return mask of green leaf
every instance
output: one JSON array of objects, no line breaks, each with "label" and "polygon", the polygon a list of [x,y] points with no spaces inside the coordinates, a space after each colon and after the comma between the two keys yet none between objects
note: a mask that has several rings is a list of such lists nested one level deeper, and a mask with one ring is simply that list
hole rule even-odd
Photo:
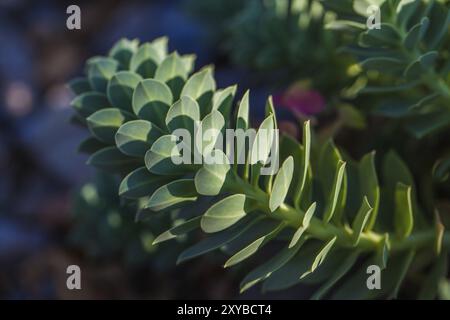
[{"label": "green leaf", "polygon": [[316,202],[313,202],[308,209],[304,214],[302,221],[302,223],[298,228],[294,234],[289,245],[289,249],[295,246],[302,237],[302,236],[309,226],[310,222],[311,219],[316,209]]},{"label": "green leaf", "polygon": [[333,246],[337,238],[336,236],[328,242],[327,243],[320,251],[315,258],[311,266],[308,271],[304,272],[300,277],[300,279],[301,279],[307,276],[315,271],[317,267],[319,267],[323,262],[326,259],[327,255]]},{"label": "green leaf", "polygon": [[231,115],[231,110],[234,97],[236,93],[237,87],[238,86],[234,85],[224,89],[215,91],[213,97],[213,99],[212,110],[216,110],[220,112],[225,118],[229,119]]},{"label": "green leaf", "polygon": [[86,78],[80,77],[76,78],[72,79],[74,80],[69,81],[68,85],[74,94],[78,95],[82,94],[86,92],[92,91],[89,82]]},{"label": "green leaf", "polygon": [[311,141],[310,120],[304,122],[303,127],[303,141],[302,160],[301,173],[295,193],[294,205],[299,208],[301,199],[304,194],[305,185],[308,173],[310,159]]},{"label": "green leaf", "polygon": [[140,82],[135,89],[132,100],[134,113],[141,119],[150,121],[162,129],[165,130],[165,121],[166,115],[173,101],[172,93],[169,87],[165,84],[156,80],[148,79]]},{"label": "green leaf", "polygon": [[243,194],[235,194],[219,201],[206,211],[202,218],[201,223],[201,229],[207,233],[212,233],[216,232],[221,231],[231,226],[243,218],[246,214],[245,204],[246,200],[246,196]]},{"label": "green leaf", "polygon": [[323,194],[326,200],[325,208],[323,210],[323,222],[329,222],[334,215],[337,221],[340,221],[340,215],[342,212],[345,202],[347,178],[345,172],[345,162],[341,161],[341,156],[338,150],[335,146],[332,141],[328,141],[322,148],[319,158],[318,169],[319,179],[323,189]]},{"label": "green leaf", "polygon": [[92,165],[102,170],[113,172],[126,172],[134,169],[140,165],[140,161],[134,158],[131,158],[123,154],[115,147],[107,147],[98,151],[91,155],[86,164]]},{"label": "green leaf", "polygon": [[200,226],[200,222],[201,216],[197,216],[181,223],[164,232],[158,236],[156,238],[153,242],[152,244],[155,245],[175,238],[179,237],[196,229]]},{"label": "green leaf", "polygon": [[216,89],[216,85],[215,81],[213,77],[213,72],[212,68],[208,67],[194,74],[188,79],[181,92],[181,96],[188,96],[197,101],[200,107],[202,117],[210,112],[212,107],[212,101],[213,93]]},{"label": "green leaf", "polygon": [[406,66],[403,61],[395,58],[385,57],[375,57],[373,58],[369,58],[361,62],[362,67],[368,70],[374,70],[385,73],[396,73],[403,72]]},{"label": "green leaf", "polygon": [[270,277],[276,271],[281,268],[293,258],[302,246],[306,240],[304,237],[302,240],[297,242],[294,247],[285,248],[266,262],[261,265],[249,273],[242,281],[240,285],[240,292],[242,293],[256,284]]},{"label": "green leaf", "polygon": [[86,92],[74,98],[74,99],[71,103],[71,105],[75,110],[82,118],[86,118],[95,112],[99,110],[104,108],[108,108],[110,104],[107,98],[104,94],[96,92]]},{"label": "green leaf", "polygon": [[100,140],[106,143],[113,144],[115,143],[115,135],[120,126],[126,122],[133,119],[134,115],[122,110],[115,108],[107,108],[98,111],[94,113],[87,118],[87,121],[89,129],[94,136]]},{"label": "green leaf", "polygon": [[183,164],[179,164],[174,162],[174,157],[181,157],[176,141],[177,141],[177,137],[173,135],[164,135],[157,139],[150,149],[146,152],[145,157],[145,162],[147,169],[151,172],[155,174],[165,175],[169,175],[186,174],[187,167]]},{"label": "green leaf", "polygon": [[158,66],[164,59],[163,53],[156,49],[154,45],[149,43],[146,43],[141,45],[137,51],[133,55],[130,62],[130,71],[135,72],[139,74],[144,78],[153,78],[155,74],[156,70]]},{"label": "green leaf", "polygon": [[155,79],[161,82],[166,83],[171,90],[173,94],[175,100],[180,97],[180,93],[186,80],[188,74],[188,70],[186,68],[185,63],[176,51],[167,57],[156,70]]},{"label": "green leaf", "polygon": [[223,139],[221,139],[223,136],[223,131],[225,124],[224,118],[220,112],[215,110],[209,114],[204,117],[200,125],[201,129],[196,134],[196,142],[201,142],[201,148],[199,148],[202,154],[206,161],[209,161],[210,153],[215,149],[223,149]]},{"label": "green leaf", "polygon": [[229,158],[220,150],[217,148],[212,156],[218,160],[211,164],[205,163],[201,169],[196,173],[195,178],[195,183],[196,189],[199,194],[204,195],[212,196],[220,194],[223,190],[225,185],[228,173],[230,169]]},{"label": "green leaf", "polygon": [[115,136],[115,142],[117,146],[124,154],[137,157],[144,157],[146,152],[150,149],[152,145],[163,133],[160,129],[150,122],[143,120],[133,120],[122,125],[118,130]]},{"label": "green leaf", "polygon": [[403,44],[407,50],[414,50],[422,40],[426,33],[428,29],[429,25],[429,21],[428,17],[423,17],[420,23],[417,24],[410,29],[405,38]]},{"label": "green leaf", "polygon": [[404,29],[408,26],[409,22],[414,15],[421,3],[420,1],[412,0],[401,0],[397,7],[397,22],[400,26],[400,27]]},{"label": "green leaf", "polygon": [[265,164],[268,159],[270,153],[274,138],[274,128],[275,128],[273,115],[270,115],[263,121],[259,128],[254,140],[251,151],[251,157],[250,164],[257,164],[259,161]]},{"label": "green leaf", "polygon": [[117,73],[109,80],[107,88],[107,95],[110,102],[114,107],[122,109],[128,111],[132,112],[132,99],[133,93],[137,85],[142,79],[138,74],[131,72],[126,71],[122,71]]},{"label": "green leaf", "polygon": [[396,234],[401,238],[405,238],[409,236],[412,231],[414,222],[413,221],[413,213],[412,198],[411,193],[412,187],[405,185],[401,183],[398,183],[396,188],[395,195],[396,202],[395,203],[396,206],[394,215],[395,225]]},{"label": "green leaf", "polygon": [[286,197],[287,196],[292,179],[294,168],[294,162],[292,156],[289,156],[283,163],[274,181],[272,192],[270,195],[269,203],[269,207],[272,213],[282,204],[283,204]]},{"label": "green leaf", "polygon": [[366,196],[368,202],[372,208],[369,219],[364,230],[368,230],[372,229],[376,221],[378,213],[380,198],[380,190],[376,171],[375,166],[375,154],[374,152],[366,154],[361,160],[358,166],[359,176],[359,187],[361,191],[362,196]]},{"label": "green leaf", "polygon": [[446,278],[448,267],[448,258],[447,253],[443,252],[434,263],[434,264],[424,280],[423,283],[424,284],[419,293],[418,298],[420,300],[432,300],[436,298],[439,283],[441,279]]},{"label": "green leaf", "polygon": [[128,198],[133,199],[137,199],[141,198],[145,196],[149,196],[162,184],[168,182],[168,177],[155,175],[151,173],[145,167],[141,167],[129,173],[121,182],[119,188],[119,195]]},{"label": "green leaf", "polygon": [[136,40],[120,39],[111,49],[108,55],[118,61],[123,69],[128,69],[131,58],[138,49],[139,44],[139,40],[135,39]]},{"label": "green leaf", "polygon": [[235,239],[246,231],[255,223],[259,220],[257,219],[243,219],[234,225],[220,232],[215,233],[211,235],[192,246],[183,251],[178,258],[177,263],[178,264],[188,260],[199,256],[217,249]]},{"label": "green leaf", "polygon": [[[257,229],[259,234],[257,238],[236,253],[225,262],[224,268],[230,267],[239,263],[248,258],[254,254],[262,247],[268,242],[281,232],[282,229],[286,226],[284,222],[279,223],[271,224],[269,229],[267,230],[259,225]],[[248,233],[249,231],[245,232]]]},{"label": "green leaf", "polygon": [[159,211],[164,210],[170,208],[172,209],[175,205],[179,205],[186,202],[191,202],[197,200],[197,195],[193,179],[180,179],[169,183],[157,189],[151,196],[147,203],[146,208],[147,208],[153,211]]},{"label": "green leaf", "polygon": [[361,234],[369,221],[369,218],[371,213],[373,209],[370,205],[368,201],[367,197],[364,197],[363,202],[354,220],[353,221],[352,228],[353,232],[352,237],[353,241],[353,245],[356,246],[358,245]]},{"label": "green leaf", "polygon": [[245,131],[249,128],[249,90],[247,90],[241,100],[239,104],[236,123],[236,129],[241,129]]},{"label": "green leaf", "polygon": [[353,10],[360,15],[367,17],[369,17],[372,13],[368,10],[370,6],[374,5],[375,6],[380,7],[383,3],[386,0],[355,0],[357,1],[353,1]]},{"label": "green leaf", "polygon": [[193,54],[187,54],[189,55],[185,55],[181,56],[181,60],[183,61],[185,68],[185,69],[187,72],[187,74],[189,74],[193,72],[195,66],[196,56]]},{"label": "green leaf", "polygon": [[96,138],[91,136],[82,141],[78,147],[78,152],[82,153],[91,154],[103,148],[108,147],[108,144],[104,143],[100,141]]},{"label": "green leaf", "polygon": [[324,212],[323,219],[325,223],[329,222],[335,213],[336,209],[339,204],[338,203],[342,193],[345,192],[345,185],[343,182],[345,174],[345,169],[346,163],[342,161],[339,161],[337,167],[332,187],[328,195],[328,199],[326,207]]},{"label": "green leaf", "polygon": [[102,93],[106,92],[108,82],[111,78],[118,70],[119,64],[115,59],[103,57],[96,57],[88,61],[88,78],[90,85],[94,90]]},{"label": "green leaf", "polygon": [[446,111],[437,111],[424,114],[420,114],[408,120],[406,127],[409,132],[414,135],[417,139],[421,139],[433,133],[438,132],[450,126],[450,113]]},{"label": "green leaf", "polygon": [[170,108],[167,113],[165,121],[167,128],[172,132],[178,129],[187,129],[190,133],[191,137],[193,137],[197,121],[200,121],[200,113],[199,106],[197,102],[191,98],[187,96],[182,96],[181,99],[176,102]]},{"label": "green leaf", "polygon": [[393,46],[399,45],[398,44],[401,39],[401,36],[393,25],[386,23],[381,23],[379,29],[375,28],[369,30],[361,34],[359,41],[359,44],[364,47]]},{"label": "green leaf", "polygon": [[359,255],[359,251],[355,251],[346,258],[331,275],[331,276],[325,283],[321,285],[321,287],[316,290],[310,300],[318,300],[322,298],[341,278],[347,274],[354,265]]},{"label": "green leaf", "polygon": [[[404,253],[400,253],[397,258],[395,266],[390,266],[392,274],[395,273],[395,280],[392,285],[393,288],[391,293],[388,298],[393,299],[397,298],[398,293],[401,286],[412,262],[415,255],[415,250],[411,250]],[[391,269],[396,269],[394,271]]]},{"label": "green leaf", "polygon": [[434,63],[438,56],[438,54],[436,51],[432,51],[425,54],[421,56],[415,61],[410,64],[405,70],[404,72],[404,76],[408,79],[414,79],[419,78],[423,74],[429,70],[434,68]]}]

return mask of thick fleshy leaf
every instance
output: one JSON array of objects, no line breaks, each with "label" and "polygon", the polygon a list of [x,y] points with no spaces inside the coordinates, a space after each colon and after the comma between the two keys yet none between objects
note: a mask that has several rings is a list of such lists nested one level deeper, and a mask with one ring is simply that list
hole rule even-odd
[{"label": "thick fleshy leaf", "polygon": [[436,60],[438,56],[438,52],[434,51],[431,51],[421,56],[415,61],[408,65],[404,72],[404,75],[407,79],[412,80],[419,78],[423,73],[427,72],[427,70],[434,69],[434,65]]},{"label": "thick fleshy leaf", "polygon": [[224,230],[231,226],[243,218],[247,214],[245,206],[246,200],[246,196],[243,194],[235,194],[223,199],[215,204],[209,209],[206,212],[203,216],[201,222],[201,229],[207,233],[212,233]]},{"label": "thick fleshy leaf", "polygon": [[268,159],[270,153],[274,138],[274,120],[273,116],[268,116],[262,123],[259,128],[252,146],[251,155],[251,159],[250,161],[252,165],[262,161],[263,165]]},{"label": "thick fleshy leaf", "polygon": [[167,209],[186,202],[197,201],[197,195],[193,179],[180,179],[169,183],[157,189],[151,196],[147,203],[146,208],[155,211],[159,211]]},{"label": "thick fleshy leaf", "polygon": [[202,195],[206,195],[211,196],[217,195],[223,191],[230,168],[229,160],[227,156],[220,150],[215,150],[212,156],[218,160],[211,164],[205,163],[201,169],[196,173],[195,178],[195,185],[198,193]]},{"label": "thick fleshy leaf", "polygon": [[160,243],[179,237],[196,229],[200,227],[200,222],[201,216],[197,216],[181,223],[164,232],[158,236],[156,238],[153,242],[153,245]]},{"label": "thick fleshy leaf", "polygon": [[177,137],[173,135],[164,135],[157,139],[150,149],[146,152],[145,157],[145,162],[147,169],[151,172],[156,174],[167,175],[186,174],[187,168],[185,164],[176,162],[175,158],[183,160],[180,153],[176,143]]},{"label": "thick fleshy leaf", "polygon": [[110,102],[112,106],[131,112],[133,112],[132,105],[132,101],[133,93],[137,85],[142,79],[142,77],[135,73],[126,71],[122,71],[117,73],[109,80],[107,88],[107,95]]},{"label": "thick fleshy leaf", "polygon": [[79,77],[77,77],[70,81],[69,81],[68,85],[74,94],[79,95],[86,92],[92,91],[92,89],[87,78]]},{"label": "thick fleshy leaf", "polygon": [[94,113],[87,118],[87,121],[89,129],[94,136],[100,140],[106,143],[113,144],[115,143],[115,135],[120,126],[124,124],[124,123],[133,119],[134,115],[122,110],[115,108],[107,108],[98,111]]},{"label": "thick fleshy leaf", "polygon": [[110,49],[109,56],[120,62],[120,64],[122,69],[128,69],[130,60],[133,55],[137,50],[139,45],[139,40],[136,39],[132,40],[125,39],[121,39]]},{"label": "thick fleshy leaf", "polygon": [[188,130],[192,138],[194,135],[195,127],[197,122],[200,121],[200,112],[199,107],[197,102],[190,97],[186,96],[182,96],[181,99],[176,102],[170,108],[167,113],[165,121],[167,128],[172,132],[178,129],[184,129]]},{"label": "thick fleshy leaf", "polygon": [[130,71],[135,72],[139,74],[144,78],[150,78],[154,77],[156,70],[158,66],[165,58],[162,52],[156,49],[154,45],[150,43],[143,43],[139,48],[133,55],[130,62]]},{"label": "thick fleshy leaf", "polygon": [[[241,262],[254,254],[263,246],[277,235],[286,225],[282,222],[280,223],[276,223],[271,225],[268,230],[263,230],[265,229],[258,225],[258,234],[259,232],[258,238],[253,241],[240,250],[227,260],[224,265],[225,268],[230,267]],[[260,234],[263,233],[263,235]]]},{"label": "thick fleshy leaf", "polygon": [[106,147],[92,154],[88,160],[86,164],[92,165],[102,170],[113,172],[128,172],[142,165],[140,161],[135,158],[131,158],[127,156],[122,153],[115,147]]},{"label": "thick fleshy leaf", "polygon": [[[166,83],[171,90],[173,94],[175,101],[180,97],[180,93],[186,80],[188,73],[185,63],[176,51],[167,57],[156,70],[155,77],[156,80]],[[190,96],[189,94],[186,95]]]},{"label": "thick fleshy leaf", "polygon": [[448,255],[443,252],[437,259],[431,269],[427,274],[426,278],[424,280],[424,285],[421,289],[418,296],[418,300],[432,300],[436,298],[439,283],[441,279],[446,278],[448,267]]},{"label": "thick fleshy leaf", "polygon": [[308,209],[304,214],[304,216],[302,220],[302,224],[300,226],[296,231],[293,236],[289,245],[289,249],[295,246],[299,241],[302,237],[302,236],[309,226],[310,222],[311,219],[315,211],[316,207],[316,203],[314,201]]},{"label": "thick fleshy leaf", "polygon": [[411,186],[408,186],[398,182],[395,193],[395,205],[396,207],[394,215],[394,223],[397,235],[401,238],[405,238],[409,236],[412,231],[414,223],[413,220],[414,219],[412,201],[411,190],[412,190]]},{"label": "thick fleshy leaf", "polygon": [[201,143],[201,149],[199,145],[198,148],[200,150],[203,157],[210,157],[210,153],[215,149],[219,149],[224,150],[223,145],[223,130],[225,125],[225,121],[223,116],[218,110],[214,110],[204,117],[200,125],[201,129],[196,134],[196,144]]},{"label": "thick fleshy leaf", "polygon": [[150,173],[145,167],[141,167],[129,173],[122,181],[119,187],[119,195],[124,197],[133,199],[137,199],[141,198],[145,196],[150,196],[161,184],[166,183],[171,179],[166,176],[161,176]]},{"label": "thick fleshy leaf", "polygon": [[144,157],[146,152],[150,149],[152,145],[163,133],[160,129],[150,122],[143,120],[133,120],[122,125],[118,130],[115,136],[115,142],[117,146],[124,154],[139,157]]},{"label": "thick fleshy leaf", "polygon": [[370,29],[367,31],[361,34],[359,41],[360,45],[366,47],[370,47],[375,46],[373,47],[384,46],[396,46],[399,42],[401,40],[401,36],[393,25],[385,23],[381,23],[379,29],[377,28]]},{"label": "thick fleshy leaf", "polygon": [[[429,26],[429,21],[428,17],[424,17],[419,24],[417,24],[410,29],[407,34],[404,40],[404,45],[408,50],[412,50],[417,47],[417,46],[423,38],[427,31]],[[417,1],[414,2],[418,3]]]},{"label": "thick fleshy leaf", "polygon": [[337,238],[338,237],[335,237],[328,242],[326,244],[319,252],[316,256],[311,266],[307,271],[302,274],[300,278],[303,278],[314,272],[316,268],[320,266],[326,258],[329,252],[333,246]]},{"label": "thick fleshy leaf", "polygon": [[236,84],[227,88],[214,92],[212,110],[218,110],[222,115],[228,119],[230,119],[232,105],[237,88]]},{"label": "thick fleshy leaf", "polygon": [[347,274],[354,265],[360,253],[356,251],[348,256],[331,275],[331,277],[323,284],[322,284],[320,288],[316,290],[311,298],[313,300],[317,300],[322,298],[341,278]]},{"label": "thick fleshy leaf", "polygon": [[213,93],[216,89],[216,85],[215,81],[213,77],[213,71],[211,67],[207,67],[194,74],[188,79],[183,88],[181,92],[181,96],[188,96],[196,100],[199,104],[201,111],[201,115],[202,117],[211,112],[212,105],[212,101]]},{"label": "thick fleshy leaf", "polygon": [[78,147],[78,152],[82,153],[91,154],[99,150],[109,146],[109,145],[105,143],[98,140],[97,138],[91,136],[82,141]]},{"label": "thick fleshy leaf", "polygon": [[181,56],[181,60],[183,61],[187,74],[189,74],[193,72],[195,66],[196,56],[197,55],[192,54],[189,54]]},{"label": "thick fleshy leaf", "polygon": [[105,108],[109,108],[110,104],[107,98],[104,94],[96,92],[86,92],[74,98],[74,99],[71,103],[71,105],[82,118],[86,118],[95,112],[99,110]]},{"label": "thick fleshy leaf", "polygon": [[328,141],[323,147],[319,159],[319,168],[318,172],[320,181],[323,189],[323,194],[326,200],[323,210],[323,218],[324,222],[329,222],[334,215],[336,221],[341,221],[341,215],[345,202],[347,186],[347,180],[345,170],[346,163],[341,160],[341,156],[339,151],[331,141]]},{"label": "thick fleshy leaf", "polygon": [[302,195],[304,195],[304,190],[309,168],[310,157],[311,143],[311,139],[310,120],[304,122],[303,127],[303,144],[302,157],[302,161],[300,175],[294,196],[294,205],[298,208],[300,205],[300,200],[302,199]]},{"label": "thick fleshy leaf", "polygon": [[115,59],[103,57],[96,57],[89,60],[87,68],[88,78],[91,87],[96,91],[104,93],[106,92],[108,82],[114,74],[118,71],[119,63]]},{"label": "thick fleshy leaf", "polygon": [[169,87],[165,84],[159,81],[152,79],[148,79],[140,82],[137,86],[134,92],[132,101],[134,113],[141,119],[150,121],[160,128],[164,130],[166,126],[165,121],[166,115],[173,101],[172,93]]},{"label": "thick fleshy leaf", "polygon": [[352,228],[353,232],[352,239],[355,247],[359,242],[359,240],[362,232],[369,221],[370,216],[373,209],[370,205],[367,199],[367,197],[364,197],[362,204],[354,220],[353,219]]},{"label": "thick fleshy leaf", "polygon": [[283,163],[279,170],[274,182],[272,189],[272,193],[270,194],[269,205],[271,212],[275,211],[281,204],[283,204],[285,199],[287,195],[291,184],[294,168],[294,162],[292,156],[289,156]]},{"label": "thick fleshy leaf", "polygon": [[289,248],[285,248],[266,262],[255,269],[248,274],[242,281],[240,285],[240,289],[241,293],[245,291],[259,282],[264,280],[271,276],[275,272],[282,267],[291,260],[302,246],[305,241],[305,237],[302,240],[297,242],[295,246]]},{"label": "thick fleshy leaf", "polygon": [[230,227],[220,232],[215,233],[211,235],[199,242],[183,251],[180,255],[177,261],[177,264],[181,263],[209,252],[217,249],[228,243],[246,231],[252,224],[257,222],[259,219],[245,219],[245,218]]},{"label": "thick fleshy leaf", "polygon": [[377,217],[380,199],[380,188],[379,188],[377,175],[375,167],[375,153],[373,152],[364,156],[361,160],[358,167],[359,175],[359,188],[363,197],[366,196],[368,202],[372,208],[369,219],[366,225],[365,230],[370,230],[374,225]]},{"label": "thick fleshy leaf", "polygon": [[375,70],[380,72],[397,74],[402,72],[406,68],[406,64],[401,60],[395,58],[385,57],[376,57],[372,58],[369,58],[360,63],[365,69],[370,70]]}]

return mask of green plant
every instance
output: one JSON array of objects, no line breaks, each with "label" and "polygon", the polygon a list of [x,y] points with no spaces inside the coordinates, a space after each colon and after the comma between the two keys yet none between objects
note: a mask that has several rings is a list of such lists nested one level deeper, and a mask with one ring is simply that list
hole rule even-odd
[{"label": "green plant", "polygon": [[[408,284],[416,287],[419,298],[435,298],[440,280],[446,276],[450,234],[445,231],[437,213],[424,210],[418,200],[413,177],[401,159],[393,151],[384,157],[381,171],[375,168],[375,153],[368,153],[357,163],[330,141],[322,144],[316,140],[308,122],[304,122],[302,144],[287,136],[282,136],[277,149],[281,165],[277,175],[265,176],[260,174],[269,156],[269,149],[255,160],[249,146],[244,147],[248,161],[244,164],[210,164],[176,165],[170,158],[177,145],[171,138],[175,129],[182,128],[192,129],[194,121],[200,121],[202,128],[214,128],[220,131],[225,128],[250,129],[248,92],[243,96],[233,113],[233,103],[236,86],[217,90],[212,67],[206,67],[193,74],[193,57],[167,53],[167,41],[162,38],[139,46],[135,41],[121,40],[111,51],[109,57],[98,57],[87,62],[87,78],[77,80],[71,85],[79,95],[73,102],[80,123],[87,125],[92,135],[81,147],[92,152],[88,163],[102,169],[118,172],[123,178],[119,190],[121,197],[146,198],[146,208],[151,211],[167,211],[206,199],[213,204],[186,221],[161,234],[155,241],[159,243],[201,229],[204,239],[181,253],[178,263],[218,249],[229,255],[224,267],[237,265],[272,247],[279,251],[250,272],[241,283],[241,292],[262,281],[264,290],[283,289],[299,283],[319,285],[312,298],[385,298],[396,297],[408,273],[414,281]],[[366,266],[377,263],[382,270],[382,290],[368,290],[366,286]],[[266,105],[266,117],[259,129],[277,129],[276,115],[270,97]],[[253,146],[263,137],[257,134]],[[224,156],[223,152],[216,150],[218,155]]]},{"label": "green plant", "polygon": [[[115,176],[99,172],[93,182],[83,185],[74,197],[73,214],[74,223],[68,236],[68,243],[72,246],[81,250],[90,258],[100,261],[109,261],[113,260],[122,262],[128,266],[135,266],[150,265],[157,269],[162,270],[172,267],[178,254],[182,250],[183,246],[170,246],[166,245],[162,248],[153,244],[155,237],[171,225],[171,218],[167,216],[163,218],[153,216],[143,221],[136,221],[135,216],[141,205],[140,203],[131,203],[125,199],[120,199],[117,192],[119,184]],[[180,238],[185,246],[186,239]]]},{"label": "green plant", "polygon": [[[450,14],[448,1],[398,0],[358,0],[332,1],[324,0],[325,5],[336,12],[340,19],[330,23],[327,27],[347,32],[353,42],[342,51],[354,54],[359,60],[363,71],[357,81],[361,94],[371,94],[378,98],[378,102],[373,111],[377,114],[393,118],[402,118],[408,131],[418,138],[449,128],[450,122],[450,80],[449,76],[450,66],[449,58],[450,40],[449,34]],[[381,23],[378,28],[368,29],[365,23],[371,12],[366,11],[370,4],[380,6]]]}]

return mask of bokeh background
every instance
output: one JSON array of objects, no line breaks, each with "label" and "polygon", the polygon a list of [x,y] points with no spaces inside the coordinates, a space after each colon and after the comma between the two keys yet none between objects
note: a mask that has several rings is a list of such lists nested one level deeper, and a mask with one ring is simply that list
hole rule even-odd
[{"label": "bokeh background", "polygon": [[[316,26],[313,14],[308,13],[304,23],[306,31],[290,25],[289,16],[278,19],[277,10],[265,11],[260,1],[208,0],[121,1],[117,0],[83,1],[64,1],[0,0],[0,187],[0,298],[8,299],[135,298],[300,298],[306,293],[300,287],[282,293],[261,296],[256,289],[239,296],[238,282],[246,270],[222,270],[223,257],[219,255],[196,259],[181,266],[175,266],[177,246],[155,248],[151,244],[158,231],[164,231],[164,225],[136,224],[132,213],[122,210],[115,192],[117,181],[98,173],[84,163],[88,157],[76,152],[78,144],[86,135],[85,131],[69,123],[72,94],[65,84],[72,78],[81,74],[85,60],[94,55],[106,54],[110,47],[122,37],[139,38],[142,42],[168,35],[170,50],[197,54],[196,68],[209,64],[216,64],[215,73],[219,88],[238,83],[240,96],[245,88],[250,88],[254,122],[261,121],[265,100],[270,92],[275,94],[274,99],[280,110],[281,128],[294,136],[298,135],[298,115],[312,115],[326,108],[325,96],[329,97],[351,77],[339,68],[347,66],[347,61],[336,61],[333,55],[334,39],[322,31],[321,12]],[[82,291],[69,291],[66,287],[66,267],[72,264],[80,265],[82,272]],[[81,30],[67,30],[66,25],[66,7],[75,3],[81,7]],[[257,33],[268,20],[274,25],[265,33]],[[358,114],[351,113],[352,125],[358,127]],[[317,69],[318,64],[328,71],[325,77]]]}]

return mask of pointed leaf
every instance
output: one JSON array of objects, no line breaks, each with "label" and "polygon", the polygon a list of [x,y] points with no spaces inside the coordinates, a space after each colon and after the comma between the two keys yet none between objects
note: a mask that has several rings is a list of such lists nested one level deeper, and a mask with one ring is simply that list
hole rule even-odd
[{"label": "pointed leaf", "polygon": [[152,145],[163,133],[160,129],[150,122],[143,120],[133,120],[122,125],[118,130],[115,137],[115,141],[117,146],[124,154],[139,157],[144,157],[146,152],[150,149]]},{"label": "pointed leaf", "polygon": [[235,194],[224,199],[220,201],[215,204],[209,209],[206,212],[203,216],[201,222],[201,229],[207,233],[212,233],[216,232],[221,231],[231,226],[237,222],[241,219],[246,215],[246,211],[245,207],[246,197],[244,194]]}]

